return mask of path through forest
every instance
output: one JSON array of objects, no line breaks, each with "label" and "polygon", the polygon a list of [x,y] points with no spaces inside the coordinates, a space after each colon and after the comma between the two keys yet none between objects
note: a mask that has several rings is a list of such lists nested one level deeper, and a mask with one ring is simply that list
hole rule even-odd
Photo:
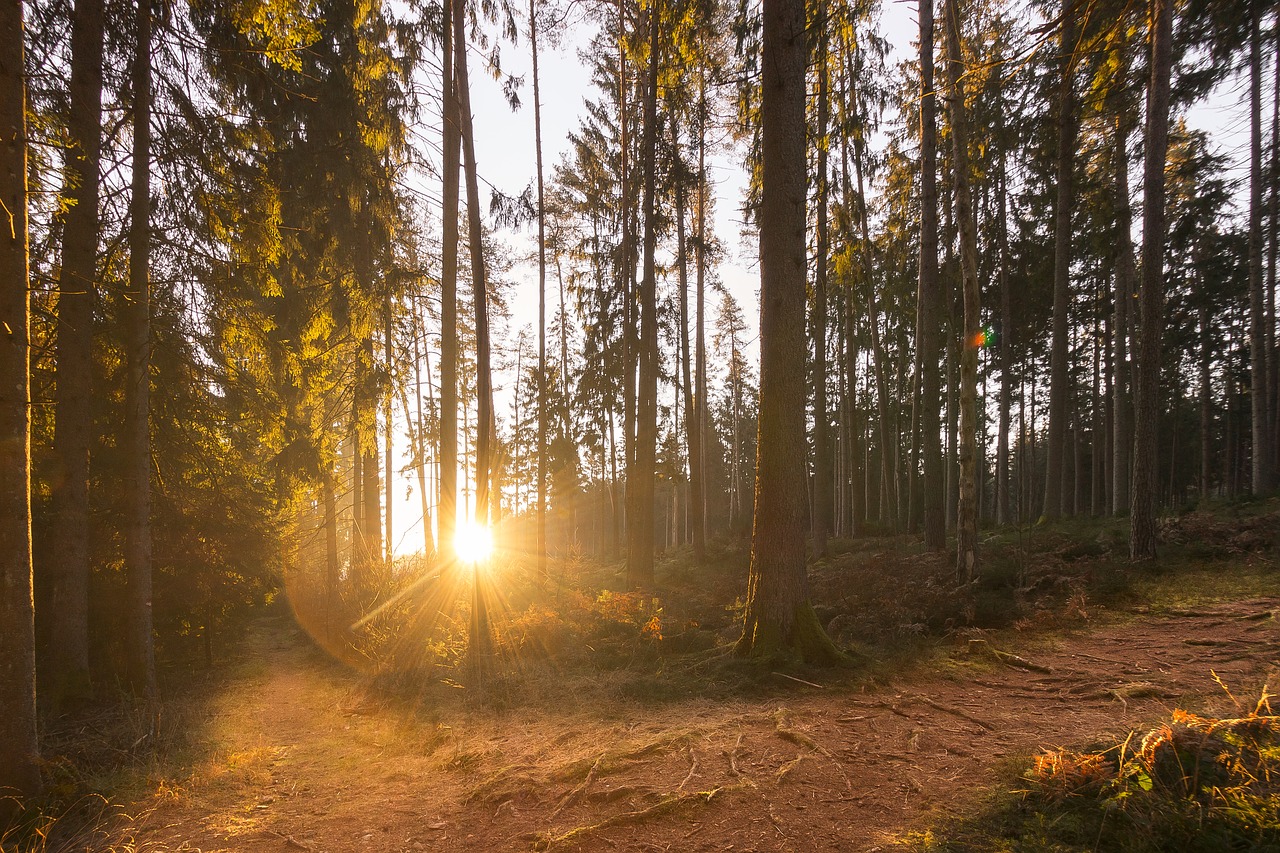
[{"label": "path through forest", "polygon": [[930,674],[860,694],[795,685],[795,693],[769,699],[581,708],[566,694],[563,709],[415,713],[368,703],[355,678],[323,658],[290,624],[262,622],[251,637],[249,655],[255,662],[209,711],[204,766],[192,767],[189,779],[164,783],[137,829],[140,846],[150,850],[343,853],[448,850],[790,851],[886,849],[895,836],[972,802],[998,765],[1043,746],[1088,746],[1102,736],[1150,726],[1175,707],[1224,712],[1235,710],[1213,672],[1250,708],[1263,684],[1280,682],[1280,597],[1216,605],[1205,609],[1094,618],[1083,631],[1012,650],[1044,671],[1025,670],[998,661],[980,644],[960,646]]}]

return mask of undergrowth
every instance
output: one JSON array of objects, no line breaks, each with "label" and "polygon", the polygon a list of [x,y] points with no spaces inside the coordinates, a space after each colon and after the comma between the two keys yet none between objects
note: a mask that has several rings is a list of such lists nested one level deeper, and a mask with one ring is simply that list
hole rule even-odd
[{"label": "undergrowth", "polygon": [[977,853],[984,850],[1011,853],[1074,853],[1078,851],[1187,851],[1191,853],[1242,853],[1280,850],[1280,717],[1273,716],[1266,689],[1255,707],[1237,717],[1220,719],[1174,710],[1170,718],[1143,734],[1134,733],[1107,747],[1079,752],[1059,748],[1040,753],[1012,783],[1018,787],[996,796],[975,815],[904,839],[902,845],[918,853]]}]

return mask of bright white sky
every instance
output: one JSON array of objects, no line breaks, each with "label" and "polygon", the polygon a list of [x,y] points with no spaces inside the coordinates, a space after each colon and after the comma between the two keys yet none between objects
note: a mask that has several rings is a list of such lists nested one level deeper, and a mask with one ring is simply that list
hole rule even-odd
[{"label": "bright white sky", "polygon": [[[532,79],[527,40],[523,34],[520,45],[504,45],[501,54],[505,72],[526,78],[521,93],[522,109],[511,112],[497,83],[485,72],[474,50],[470,57],[477,162],[483,178],[507,194],[516,195],[534,180],[535,168]],[[578,48],[589,41],[593,24],[579,17],[561,34],[557,49],[540,43],[540,72],[542,76],[544,172],[549,183],[553,169],[568,149],[568,134],[578,126],[586,98],[596,98],[587,69],[578,56]],[[758,273],[755,243],[742,240],[739,208],[746,180],[740,152],[727,152],[710,161],[718,197],[714,227],[728,252],[718,274],[741,305],[753,338],[751,357],[754,361],[754,331],[758,321]],[[1227,81],[1207,102],[1190,110],[1188,124],[1209,132],[1221,152],[1229,156],[1228,178],[1237,182],[1237,197],[1242,208],[1247,204],[1248,150],[1248,78]],[[517,284],[512,303],[511,329],[495,331],[495,345],[513,342],[522,326],[537,327],[537,271],[535,263],[517,264],[511,273]],[[890,65],[915,52],[917,0],[886,0],[881,15],[881,29],[891,45]],[[394,485],[397,499],[403,498],[394,510],[396,554],[407,554],[422,549],[421,514],[416,481],[410,478]],[[531,250],[530,228],[521,234],[503,236],[521,253]],[[509,411],[502,388],[508,378],[497,376],[499,418]],[[403,453],[403,430],[395,437]],[[708,299],[710,313],[716,300]]]}]

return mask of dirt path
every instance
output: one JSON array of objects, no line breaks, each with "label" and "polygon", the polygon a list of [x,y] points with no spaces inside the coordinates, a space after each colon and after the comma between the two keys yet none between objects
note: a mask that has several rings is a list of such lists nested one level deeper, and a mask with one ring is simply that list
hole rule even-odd
[{"label": "dirt path", "polygon": [[1264,682],[1280,683],[1280,597],[1095,624],[1088,631],[1017,650],[1043,672],[1003,664],[980,647],[959,647],[932,675],[873,692],[854,694],[798,686],[795,696],[726,704],[703,701],[655,707],[618,707],[613,717],[566,703],[565,712],[485,711],[438,721],[392,709],[354,708],[353,679],[325,662],[292,629],[265,625],[251,640],[263,664],[210,710],[206,764],[193,768],[189,780],[162,784],[137,839],[155,850],[346,853],[351,851],[506,850],[742,851],[879,850],[896,836],[972,799],[998,763],[1045,746],[1085,746],[1105,734],[1149,726],[1176,706],[1224,712],[1233,708],[1211,671],[1251,706]]}]

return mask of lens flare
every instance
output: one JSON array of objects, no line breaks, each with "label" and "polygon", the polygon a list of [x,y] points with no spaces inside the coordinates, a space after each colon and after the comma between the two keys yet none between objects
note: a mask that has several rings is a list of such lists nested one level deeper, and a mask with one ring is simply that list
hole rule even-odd
[{"label": "lens flare", "polygon": [[488,527],[472,522],[467,522],[460,525],[455,534],[454,547],[459,560],[464,563],[478,563],[486,561],[491,555],[493,550],[493,543],[491,531]]}]

